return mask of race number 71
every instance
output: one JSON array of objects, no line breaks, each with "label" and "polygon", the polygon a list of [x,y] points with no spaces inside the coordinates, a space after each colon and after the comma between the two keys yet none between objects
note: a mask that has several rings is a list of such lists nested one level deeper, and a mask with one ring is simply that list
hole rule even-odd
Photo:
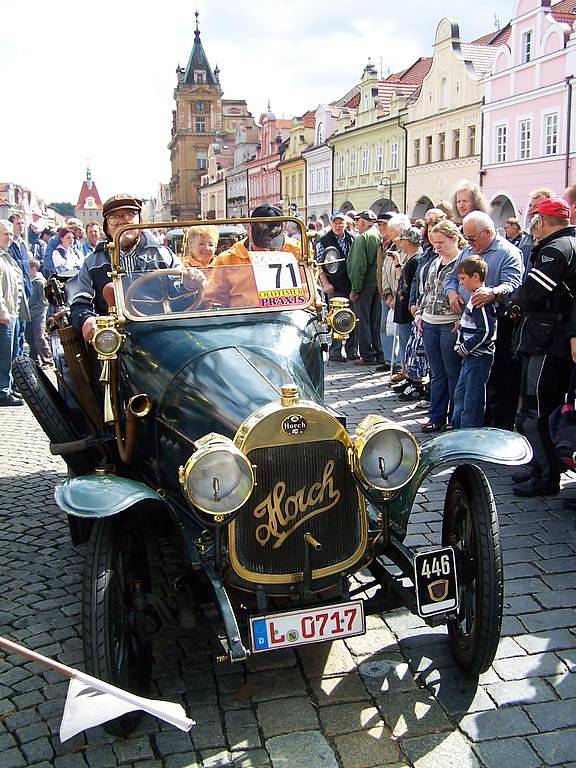
[{"label": "race number 71", "polygon": [[[289,263],[272,263],[268,264],[269,269],[276,270],[275,281],[275,288],[278,289],[288,287],[284,280],[286,279],[290,281],[290,287],[296,288],[300,286],[296,276],[296,271],[293,263],[287,262]],[[286,272],[288,270],[288,274],[285,278]]]}]

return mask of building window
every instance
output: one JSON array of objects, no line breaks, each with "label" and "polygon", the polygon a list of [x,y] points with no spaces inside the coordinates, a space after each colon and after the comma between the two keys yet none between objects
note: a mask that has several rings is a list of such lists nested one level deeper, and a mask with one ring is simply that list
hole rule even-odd
[{"label": "building window", "polygon": [[528,62],[532,59],[532,32],[533,31],[529,30],[522,33],[521,42],[521,63],[524,64]]},{"label": "building window", "polygon": [[455,129],[452,133],[452,158],[459,158],[460,154],[460,129]]},{"label": "building window", "polygon": [[324,191],[323,182],[323,174],[322,169],[318,169],[316,172],[317,178],[317,190],[318,192],[322,192]]},{"label": "building window", "polygon": [[324,171],[324,189],[327,191],[331,190],[330,189],[330,173],[329,168],[325,168]]},{"label": "building window", "polygon": [[202,150],[198,150],[196,154],[196,168],[202,170],[207,168],[207,155],[206,151]]},{"label": "building window", "polygon": [[544,134],[545,140],[544,154],[548,156],[557,154],[558,150],[558,113],[554,113],[545,116]]},{"label": "building window", "polygon": [[496,126],[496,162],[501,163],[506,162],[507,154],[507,125]]},{"label": "building window", "polygon": [[361,174],[367,174],[369,171],[369,150],[366,146],[362,149],[361,162]]},{"label": "building window", "polygon": [[309,170],[309,192],[312,194],[316,191],[315,186],[315,173],[312,169],[310,172]]},{"label": "building window", "polygon": [[338,154],[337,171],[337,178],[340,179],[344,178],[345,172],[345,158],[343,153]]},{"label": "building window", "polygon": [[197,115],[195,119],[195,133],[204,133],[206,130],[206,118],[203,116],[199,116]]},{"label": "building window", "polygon": [[201,113],[205,112],[205,103],[202,101],[199,101],[195,102],[195,110],[197,113]]},{"label": "building window", "polygon": [[529,159],[531,155],[531,119],[522,119],[519,124],[519,150],[518,157],[522,160]]},{"label": "building window", "polygon": [[425,139],[425,164],[428,164],[432,162],[432,136],[427,136]]},{"label": "building window", "polygon": [[416,139],[414,142],[414,165],[419,165],[420,163],[420,139]]},{"label": "building window", "polygon": [[375,163],[374,170],[377,172],[383,172],[383,147],[381,144],[377,144],[375,150]]},{"label": "building window", "polygon": [[316,142],[318,145],[323,143],[324,141],[324,126],[322,122],[320,122],[317,127],[316,136]]},{"label": "building window", "polygon": [[354,177],[357,173],[357,155],[356,151],[352,151],[350,155],[350,176]]},{"label": "building window", "polygon": [[442,161],[445,160],[446,150],[446,136],[444,132],[440,132],[438,136],[438,160]]},{"label": "building window", "polygon": [[194,83],[197,84],[202,84],[206,83],[206,74],[205,70],[194,70],[193,77]]},{"label": "building window", "polygon": [[390,145],[390,159],[389,170],[398,170],[398,143],[393,141]]},{"label": "building window", "polygon": [[440,88],[440,108],[445,110],[448,106],[448,85],[447,80],[445,77],[441,79]]},{"label": "building window", "polygon": [[472,125],[468,127],[468,155],[472,156],[476,154],[476,125]]}]

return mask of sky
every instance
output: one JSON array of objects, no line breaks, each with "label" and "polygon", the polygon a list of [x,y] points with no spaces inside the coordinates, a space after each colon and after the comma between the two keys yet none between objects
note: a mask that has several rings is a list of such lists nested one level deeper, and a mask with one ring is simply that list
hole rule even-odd
[{"label": "sky", "polygon": [[2,23],[0,27],[0,78],[3,108],[0,135],[0,181],[11,181],[32,189],[47,202],[76,201],[88,162],[102,198],[123,190],[144,197],[156,196],[159,183],[170,179],[169,144],[177,64],[186,66],[194,38],[194,11],[198,9],[202,43],[213,70],[218,65],[225,98],[244,98],[256,120],[269,104],[277,116],[289,118],[339,98],[359,82],[368,58],[384,73],[402,70],[420,56],[430,56],[439,20],[447,16],[459,22],[461,39],[467,42],[495,29],[495,14],[503,26],[513,12],[513,0],[482,0],[473,15],[460,0],[443,0],[440,7],[425,0],[386,5],[380,0],[333,0],[317,4],[308,0],[144,0],[100,0],[96,3],[65,0],[2,0]]}]

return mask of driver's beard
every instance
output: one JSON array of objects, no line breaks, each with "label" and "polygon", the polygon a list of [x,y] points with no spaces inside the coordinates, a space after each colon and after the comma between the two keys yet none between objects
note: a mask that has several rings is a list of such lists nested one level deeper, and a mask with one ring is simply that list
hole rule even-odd
[{"label": "driver's beard", "polygon": [[132,250],[138,240],[140,236],[140,230],[128,230],[121,235],[120,240],[120,246],[122,250],[126,252]]}]

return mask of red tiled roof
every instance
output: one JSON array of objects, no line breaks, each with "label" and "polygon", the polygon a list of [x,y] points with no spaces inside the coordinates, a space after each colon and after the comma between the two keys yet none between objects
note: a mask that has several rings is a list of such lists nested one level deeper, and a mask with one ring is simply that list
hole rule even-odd
[{"label": "red tiled roof", "polygon": [[388,114],[390,107],[390,103],[395,95],[404,96],[410,96],[421,84],[428,73],[432,64],[432,57],[421,57],[406,69],[390,75],[384,80],[378,82],[378,89],[379,111],[382,114]]},{"label": "red tiled roof", "polygon": [[91,185],[91,189],[88,188],[88,183],[85,179],[82,185],[77,203],[75,207],[77,209],[83,209],[85,206],[86,197],[90,197],[94,198],[97,208],[102,208],[102,204],[96,185],[92,180]]},{"label": "red tiled roof", "polygon": [[[495,47],[507,43],[511,33],[511,26],[509,21],[505,26],[497,30],[495,30],[475,40],[471,41],[471,44],[476,45],[491,46]],[[569,0],[572,2],[576,2],[576,0]]]},{"label": "red tiled roof", "polygon": [[[566,21],[569,23],[574,23],[576,12],[576,0],[559,0],[561,1],[555,4],[550,8],[555,19],[559,21]],[[562,17],[564,18],[557,18]]]}]

